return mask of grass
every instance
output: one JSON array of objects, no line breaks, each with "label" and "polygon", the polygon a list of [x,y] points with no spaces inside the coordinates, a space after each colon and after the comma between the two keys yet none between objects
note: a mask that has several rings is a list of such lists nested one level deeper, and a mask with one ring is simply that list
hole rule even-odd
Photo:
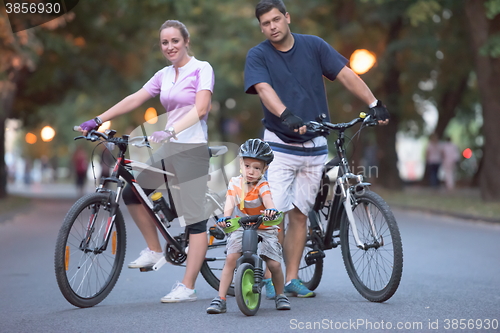
[{"label": "grass", "polygon": [[373,189],[379,194],[391,205],[397,207],[408,208],[439,213],[478,219],[495,221],[500,222],[500,203],[496,202],[485,202],[481,199],[480,194],[478,189],[457,189],[453,191],[437,190],[421,187],[409,187],[401,191],[394,191],[378,188]]}]

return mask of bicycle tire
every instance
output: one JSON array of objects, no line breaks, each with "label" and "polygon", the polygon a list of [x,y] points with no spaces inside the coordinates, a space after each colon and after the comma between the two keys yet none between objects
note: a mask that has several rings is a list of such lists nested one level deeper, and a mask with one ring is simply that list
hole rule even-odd
[{"label": "bicycle tire", "polygon": [[[207,283],[216,290],[219,291],[220,279],[226,258],[226,253],[227,235],[224,236],[224,239],[219,240],[210,237],[209,231],[207,231],[207,236],[209,239],[209,244],[205,258],[200,271]],[[207,224],[209,227],[216,225],[219,216],[222,212],[218,213],[219,207],[212,202],[207,202],[207,206],[210,207],[211,211],[210,217]],[[235,294],[234,287],[234,283],[232,283],[227,291],[227,295],[234,296]],[[223,193],[219,193],[217,197],[218,201],[224,200],[225,196],[225,192]],[[223,201],[220,206],[223,207]]]},{"label": "bicycle tire", "polygon": [[[108,207],[109,195],[104,193],[93,193],[82,197],[73,205],[67,214],[59,231],[56,243],[54,262],[56,279],[61,292],[68,302],[77,307],[84,308],[95,306],[104,300],[114,287],[120,275],[125,256],[126,246],[126,232],[124,220],[121,211],[117,209],[111,233],[111,237],[106,250],[100,253],[95,252],[102,240],[110,217]],[[89,249],[95,250],[86,252],[81,249],[81,244],[85,240],[87,232],[87,226],[95,208],[96,219],[92,233],[89,237]]]},{"label": "bicycle tire", "polygon": [[254,293],[252,287],[255,282],[254,277],[254,267],[249,263],[242,263],[237,269],[235,280],[235,295],[238,306],[241,312],[248,316],[252,316],[256,314],[260,306],[261,300],[261,293]]},{"label": "bicycle tire", "polygon": [[342,217],[341,223],[340,238],[342,254],[345,266],[350,279],[357,291],[366,299],[373,302],[385,302],[393,296],[399,286],[402,275],[403,263],[403,254],[402,243],[398,226],[393,214],[388,205],[379,195],[371,191],[367,191],[354,197],[357,205],[353,205],[353,212],[360,241],[365,244],[375,244],[372,234],[368,215],[371,215],[376,231],[380,237],[377,239],[383,243],[377,248],[370,248],[366,250],[358,248],[354,239],[351,226],[345,212]]},{"label": "bicycle tire", "polygon": [[[302,254],[298,272],[298,277],[306,287],[310,290],[315,290],[318,286],[320,282],[322,277],[324,260],[323,258],[317,258],[314,264],[310,265],[307,264],[305,258],[307,254],[314,249],[317,249],[318,247],[315,240],[315,236],[311,234],[308,234],[306,240],[305,246]],[[309,214],[309,218],[315,218],[319,219],[320,214],[317,212],[312,212],[315,214]],[[309,220],[309,226],[311,223]],[[319,220],[316,222],[320,223]]]}]

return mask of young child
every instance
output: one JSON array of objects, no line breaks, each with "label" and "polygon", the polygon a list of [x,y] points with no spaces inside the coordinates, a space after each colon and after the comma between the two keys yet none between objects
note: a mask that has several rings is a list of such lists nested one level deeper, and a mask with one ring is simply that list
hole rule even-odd
[{"label": "young child", "polygon": [[[224,210],[224,217],[219,219],[218,226],[226,227],[225,221],[232,216],[238,217],[262,214],[273,218],[277,211],[273,203],[268,183],[262,176],[275,156],[267,143],[259,139],[250,139],[240,146],[240,160],[241,176],[233,177],[229,183]],[[259,245],[259,252],[272,274],[272,279],[276,292],[275,304],[277,310],[290,310],[290,303],[287,297],[283,294],[284,284],[284,277],[281,266],[282,256],[282,250],[277,237],[279,230],[277,226],[268,227],[260,226],[258,232],[262,239]],[[237,260],[242,254],[242,237],[243,231],[241,227],[228,236],[226,261],[221,275],[219,291],[219,296],[213,299],[206,312],[210,314],[226,313],[226,297],[227,291],[232,281]]]}]

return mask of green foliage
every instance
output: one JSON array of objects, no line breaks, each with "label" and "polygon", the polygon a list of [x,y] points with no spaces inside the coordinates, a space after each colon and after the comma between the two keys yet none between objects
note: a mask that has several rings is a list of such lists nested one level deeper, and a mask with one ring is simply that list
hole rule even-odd
[{"label": "green foliage", "polygon": [[417,1],[409,7],[407,11],[407,15],[409,16],[410,20],[412,26],[417,26],[425,23],[435,15],[442,9],[441,5],[436,1],[420,0],[422,1]]},{"label": "green foliage", "polygon": [[488,56],[494,58],[500,58],[500,33],[496,33],[498,34],[492,35],[490,36],[485,44],[480,50],[480,54],[484,56]]},{"label": "green foliage", "polygon": [[493,19],[496,15],[500,14],[500,0],[488,0],[485,2],[486,12],[487,12],[487,16],[489,19]]}]

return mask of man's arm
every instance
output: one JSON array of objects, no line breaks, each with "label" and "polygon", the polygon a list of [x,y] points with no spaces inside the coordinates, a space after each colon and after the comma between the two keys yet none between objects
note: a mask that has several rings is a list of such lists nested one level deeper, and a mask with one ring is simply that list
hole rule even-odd
[{"label": "man's arm", "polygon": [[389,120],[389,114],[387,110],[383,104],[375,98],[375,97],[369,88],[363,80],[349,68],[345,65],[342,70],[338,73],[337,78],[351,93],[367,104],[371,112],[373,112],[375,116],[378,121],[379,125],[384,125],[388,124]]},{"label": "man's arm", "polygon": [[263,103],[269,111],[278,117],[280,117],[283,112],[286,108],[286,107],[281,100],[273,88],[267,83],[263,82],[254,85],[255,88],[259,96]]},{"label": "man's arm", "polygon": [[338,73],[337,78],[347,89],[362,101],[366,103],[369,106],[377,100],[369,88],[363,80],[349,68],[346,66]]},{"label": "man's arm", "polygon": [[283,103],[273,88],[268,83],[262,82],[254,85],[259,97],[267,109],[273,114],[281,119],[287,126],[300,134],[304,134],[307,129],[302,120],[298,117],[291,113]]}]

